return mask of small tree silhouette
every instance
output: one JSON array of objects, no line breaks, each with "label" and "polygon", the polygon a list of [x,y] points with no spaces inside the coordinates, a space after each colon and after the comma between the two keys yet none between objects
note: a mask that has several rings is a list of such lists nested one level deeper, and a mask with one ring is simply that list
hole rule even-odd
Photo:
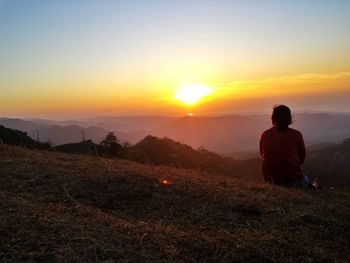
[{"label": "small tree silhouette", "polygon": [[106,145],[104,146],[109,146],[113,144],[118,144],[119,142],[119,141],[115,135],[114,136],[114,132],[110,132],[106,135],[105,139],[102,142],[102,144]]},{"label": "small tree silhouette", "polygon": [[122,147],[120,143],[119,145],[119,141],[113,132],[109,132],[104,139],[101,144],[106,148],[106,153],[111,156],[116,156],[120,155],[120,150]]}]

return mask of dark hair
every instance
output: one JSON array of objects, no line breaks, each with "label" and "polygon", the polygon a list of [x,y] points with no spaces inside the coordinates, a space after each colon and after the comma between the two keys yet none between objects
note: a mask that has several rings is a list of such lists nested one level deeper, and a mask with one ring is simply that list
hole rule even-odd
[{"label": "dark hair", "polygon": [[283,131],[287,130],[288,127],[291,123],[292,125],[292,118],[291,111],[288,106],[282,105],[276,105],[273,107],[273,111],[271,119],[272,119],[272,123],[279,131]]}]

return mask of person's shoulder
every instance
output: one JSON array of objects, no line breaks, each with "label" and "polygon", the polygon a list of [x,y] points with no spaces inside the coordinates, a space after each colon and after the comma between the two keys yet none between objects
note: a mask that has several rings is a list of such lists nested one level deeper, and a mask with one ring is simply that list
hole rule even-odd
[{"label": "person's shoulder", "polygon": [[272,127],[266,130],[261,133],[261,138],[274,132],[274,127]]},{"label": "person's shoulder", "polygon": [[303,136],[301,132],[298,130],[292,128],[288,128],[289,132],[296,136],[301,136],[302,137]]}]

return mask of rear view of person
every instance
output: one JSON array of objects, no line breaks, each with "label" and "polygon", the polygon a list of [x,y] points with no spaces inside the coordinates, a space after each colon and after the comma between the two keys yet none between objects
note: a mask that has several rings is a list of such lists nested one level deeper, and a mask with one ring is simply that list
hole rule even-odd
[{"label": "rear view of person", "polygon": [[294,129],[289,128],[289,125],[292,124],[292,117],[290,109],[284,105],[278,105],[273,108],[272,121],[273,127],[263,132],[260,139],[260,152],[262,160],[262,171],[265,182],[286,186],[307,188],[309,184],[309,180],[304,174],[301,167],[305,160],[306,152],[302,133]]}]

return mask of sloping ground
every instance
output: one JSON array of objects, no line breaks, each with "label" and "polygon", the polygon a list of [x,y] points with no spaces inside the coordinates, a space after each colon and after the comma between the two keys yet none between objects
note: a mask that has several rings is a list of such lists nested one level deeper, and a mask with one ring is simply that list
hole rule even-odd
[{"label": "sloping ground", "polygon": [[0,257],[4,262],[27,261],[53,262],[57,261],[74,262],[227,262],[243,261],[270,262],[330,261],[347,262],[350,249],[350,192],[329,190],[307,191],[288,189],[249,182],[232,177],[224,177],[162,166],[152,166],[123,161],[22,149],[15,147],[0,145]]},{"label": "sloping ground", "polygon": [[325,187],[334,186],[340,188],[350,188],[350,139],[346,139],[340,144],[336,144],[323,147],[322,148],[309,151],[305,165],[305,170],[306,174],[311,175],[310,177],[317,177],[321,179],[321,181]]}]

